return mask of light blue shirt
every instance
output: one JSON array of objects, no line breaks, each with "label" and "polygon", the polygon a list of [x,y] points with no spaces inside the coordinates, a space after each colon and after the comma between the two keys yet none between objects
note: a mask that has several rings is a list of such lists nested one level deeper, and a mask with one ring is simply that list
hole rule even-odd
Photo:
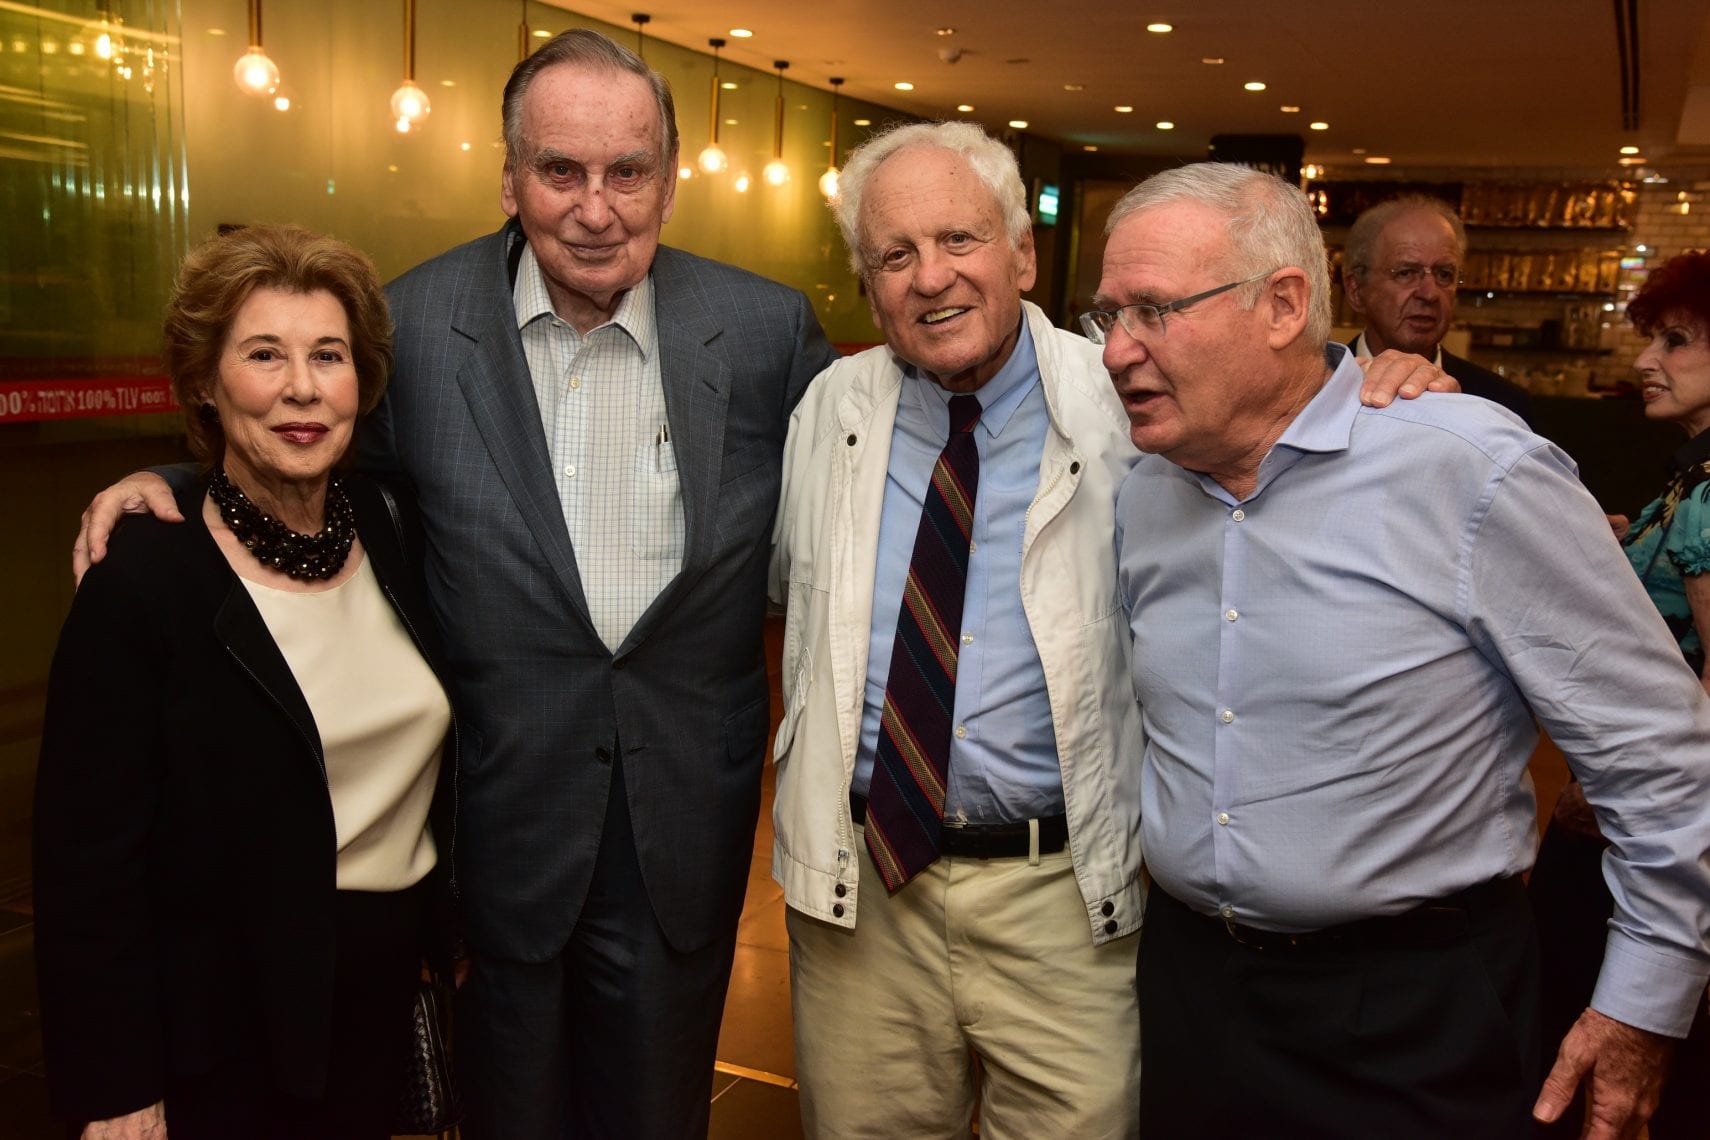
[{"label": "light blue shirt", "polygon": [[[983,410],[974,432],[980,463],[957,674],[946,818],[981,823],[1013,821],[1063,813],[1061,777],[1043,668],[1020,599],[1020,566],[1026,513],[1037,491],[1048,417],[1033,343],[1024,321],[1017,344],[1005,366],[976,393]],[[949,393],[911,368],[902,383],[881,514],[864,712],[852,786],[860,795],[868,792],[903,589],[930,475],[949,434]]]},{"label": "light blue shirt", "polygon": [[1196,911],[1264,928],[1299,931],[1389,913],[1531,866],[1536,843],[1534,796],[1526,769],[1541,720],[1580,778],[1614,847],[1605,861],[1617,905],[1594,1007],[1626,1023],[1681,1037],[1710,975],[1710,707],[1567,457],[1496,405],[1473,397],[1431,394],[1381,410],[1358,405],[1361,374],[1340,344],[1327,349],[1335,373],[1262,461],[1254,491],[1239,502],[1213,480],[1146,455],[1118,496],[1120,583],[1134,638],[1134,676],[1147,734],[1141,792],[1143,842],[1153,879]]}]

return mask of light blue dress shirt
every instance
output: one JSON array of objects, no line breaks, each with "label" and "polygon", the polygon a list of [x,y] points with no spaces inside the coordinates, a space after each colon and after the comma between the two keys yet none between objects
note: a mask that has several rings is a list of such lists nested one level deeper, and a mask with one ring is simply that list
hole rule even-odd
[{"label": "light blue dress shirt", "polygon": [[1268,929],[1303,930],[1394,912],[1530,866],[1536,846],[1534,798],[1526,767],[1537,738],[1534,712],[1578,772],[1613,848],[1607,862],[1617,906],[1594,1007],[1629,1024],[1682,1036],[1710,971],[1710,707],[1567,457],[1503,410],[1477,397],[1431,394],[1381,410],[1358,405],[1361,374],[1340,344],[1327,349],[1335,373],[1262,461],[1255,491],[1239,502],[1213,480],[1146,455],[1119,495],[1120,583],[1134,638],[1134,676],[1148,738],[1142,773],[1142,833],[1154,881],[1197,911]]},{"label": "light blue dress shirt", "polygon": [[[956,690],[945,817],[979,823],[1014,821],[1063,813],[1061,777],[1044,673],[1022,605],[1019,582],[1025,518],[1037,490],[1048,418],[1032,338],[1023,322],[1018,343],[1004,367],[976,393],[983,410],[974,432],[980,459]],[[911,368],[903,381],[892,440],[880,525],[864,712],[852,786],[860,795],[868,792],[901,600],[926,491],[949,430],[949,393]]]}]

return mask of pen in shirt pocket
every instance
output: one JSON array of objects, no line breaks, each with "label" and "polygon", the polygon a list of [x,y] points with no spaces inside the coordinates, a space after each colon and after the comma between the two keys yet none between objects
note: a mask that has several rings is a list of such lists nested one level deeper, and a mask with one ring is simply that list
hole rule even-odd
[{"label": "pen in shirt pocket", "polygon": [[664,471],[663,451],[670,443],[670,435],[668,423],[661,423],[656,433],[654,444],[655,471]]}]

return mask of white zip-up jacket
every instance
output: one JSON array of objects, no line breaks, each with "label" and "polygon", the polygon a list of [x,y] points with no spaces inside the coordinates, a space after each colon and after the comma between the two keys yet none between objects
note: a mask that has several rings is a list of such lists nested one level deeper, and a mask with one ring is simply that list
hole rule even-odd
[{"label": "white zip-up jacket", "polygon": [[[792,417],[784,457],[783,493],[775,526],[770,581],[772,601],[788,606],[782,665],[784,715],[773,749],[777,767],[773,872],[792,908],[832,923],[853,928],[858,912],[860,859],[848,801],[862,718],[880,519],[904,366],[883,346],[834,363],[813,382]],[[1124,412],[1095,347],[1082,337],[1052,327],[1039,308],[1024,302],[1049,416],[1037,492],[1025,518],[1020,586],[1024,610],[1042,661],[1057,744],[1073,864],[1095,944],[1128,934],[1141,923],[1139,796],[1142,729],[1130,678],[1127,625],[1117,592],[1114,541],[1115,499],[1136,457]]]}]

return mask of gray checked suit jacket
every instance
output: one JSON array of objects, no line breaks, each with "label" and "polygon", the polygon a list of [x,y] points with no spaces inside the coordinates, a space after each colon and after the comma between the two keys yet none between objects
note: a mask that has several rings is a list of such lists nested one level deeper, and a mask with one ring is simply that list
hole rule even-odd
[{"label": "gray checked suit jacket", "polygon": [[406,273],[389,287],[396,330],[396,367],[384,401],[364,431],[363,465],[407,478],[419,497],[426,537],[429,600],[444,631],[449,679],[465,734],[451,863],[473,951],[521,961],[543,961],[561,952],[579,915],[594,866],[611,776],[612,749],[620,745],[640,864],[658,922],[675,948],[688,951],[732,930],[742,903],[758,809],[770,699],[762,637],[767,559],[788,415],[807,384],[835,355],[802,294],[740,270],[662,246],[652,268],[667,413],[680,468],[687,536],[682,572],[656,598],[615,654],[596,635],[562,513],[512,301],[512,267],[523,237],[514,221],[498,233],[458,247]]}]

